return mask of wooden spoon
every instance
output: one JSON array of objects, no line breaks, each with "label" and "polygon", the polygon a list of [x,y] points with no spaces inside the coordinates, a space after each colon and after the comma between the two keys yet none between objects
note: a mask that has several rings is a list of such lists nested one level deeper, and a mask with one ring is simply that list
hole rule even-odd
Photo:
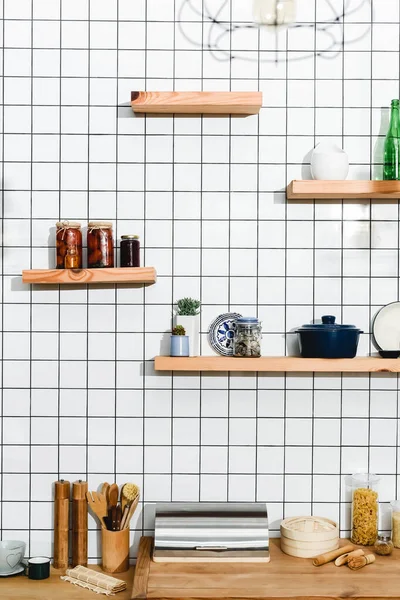
[{"label": "wooden spoon", "polygon": [[106,529],[103,518],[108,516],[107,507],[107,502],[105,497],[103,494],[95,492],[89,492],[89,490],[86,494],[86,498],[88,503],[88,505],[91,510],[98,518],[102,527],[102,528]]},{"label": "wooden spoon", "polygon": [[107,504],[108,505],[110,504],[109,499],[110,484],[106,482],[102,484],[101,493],[105,496]]},{"label": "wooden spoon", "polygon": [[110,486],[109,491],[109,507],[112,507],[117,505],[118,504],[119,490],[118,486],[115,482]]}]

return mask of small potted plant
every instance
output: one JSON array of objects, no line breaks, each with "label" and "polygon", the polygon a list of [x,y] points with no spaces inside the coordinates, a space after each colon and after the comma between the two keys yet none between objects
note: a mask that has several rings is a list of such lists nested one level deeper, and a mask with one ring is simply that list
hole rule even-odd
[{"label": "small potted plant", "polygon": [[179,325],[172,329],[170,352],[170,356],[189,356],[189,338],[186,334],[185,327]]},{"label": "small potted plant", "polygon": [[176,325],[182,325],[185,329],[189,338],[189,356],[199,356],[200,352],[200,309],[201,301],[186,297],[177,301],[176,306]]}]

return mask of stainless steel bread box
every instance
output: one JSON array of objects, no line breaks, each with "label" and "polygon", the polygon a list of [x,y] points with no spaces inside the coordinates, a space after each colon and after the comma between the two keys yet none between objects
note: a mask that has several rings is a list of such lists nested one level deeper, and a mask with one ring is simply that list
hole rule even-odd
[{"label": "stainless steel bread box", "polygon": [[164,503],[156,505],[155,522],[155,537],[153,559],[157,562],[209,562],[216,561],[235,562],[269,562],[269,539],[267,506],[263,503]]}]

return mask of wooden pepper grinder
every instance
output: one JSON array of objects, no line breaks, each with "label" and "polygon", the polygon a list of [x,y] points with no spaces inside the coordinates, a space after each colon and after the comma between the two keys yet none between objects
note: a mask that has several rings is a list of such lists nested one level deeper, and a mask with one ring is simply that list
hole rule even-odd
[{"label": "wooden pepper grinder", "polygon": [[70,482],[63,480],[55,482],[55,495],[54,518],[54,568],[59,569],[66,569],[68,566],[69,550],[68,538],[69,534],[69,513],[70,491]]},{"label": "wooden pepper grinder", "polygon": [[81,480],[73,483],[72,496],[72,567],[75,567],[79,565],[86,566],[88,558],[88,510],[87,506],[86,493],[88,490],[88,483]]}]

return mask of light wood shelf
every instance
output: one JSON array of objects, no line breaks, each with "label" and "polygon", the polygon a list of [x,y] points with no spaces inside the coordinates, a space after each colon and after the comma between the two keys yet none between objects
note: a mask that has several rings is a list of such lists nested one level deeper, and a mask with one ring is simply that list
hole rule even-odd
[{"label": "light wood shelf", "polygon": [[287,186],[287,200],[322,199],[328,200],[333,199],[400,199],[400,181],[351,180],[339,181],[303,180],[294,180]]},{"label": "light wood shelf", "polygon": [[22,279],[23,283],[32,284],[113,284],[121,283],[144,284],[156,284],[157,276],[155,268],[151,267],[144,267],[142,268],[105,268],[83,269],[74,269],[24,270],[22,273]]},{"label": "light wood shelf", "polygon": [[248,115],[258,114],[262,105],[262,92],[142,92],[131,92],[131,103],[134,113],[190,114],[225,114]]},{"label": "light wood shelf", "polygon": [[155,361],[155,371],[186,371],[197,372],[201,371],[224,372],[238,371],[243,372],[325,372],[372,373],[400,373],[400,359],[383,359],[379,357],[359,357],[352,359],[307,359],[299,357],[276,357],[242,358],[215,356],[183,357],[156,356]]}]

